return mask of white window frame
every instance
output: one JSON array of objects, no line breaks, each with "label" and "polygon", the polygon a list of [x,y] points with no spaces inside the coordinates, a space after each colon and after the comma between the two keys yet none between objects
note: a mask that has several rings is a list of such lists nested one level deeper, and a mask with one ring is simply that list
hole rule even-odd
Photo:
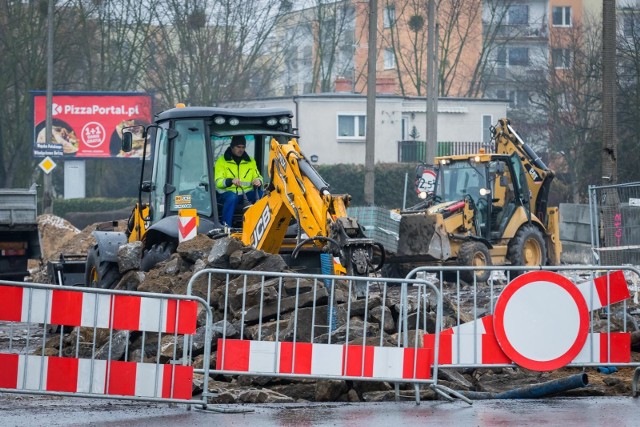
[{"label": "white window frame", "polygon": [[[486,114],[481,116],[481,121],[480,125],[481,131],[481,136],[480,140],[484,143],[487,144],[491,142],[491,137],[490,130],[489,128],[485,129],[485,119],[488,118],[489,124],[489,126],[493,126],[494,122],[493,119],[493,115],[486,115]],[[489,132],[488,136],[488,140],[484,139],[486,138],[486,132]]]},{"label": "white window frame", "polygon": [[383,28],[391,28],[394,24],[396,20],[395,5],[389,5],[384,8],[383,17]]},{"label": "white window frame", "polygon": [[562,92],[563,93],[559,93],[556,97],[556,101],[558,105],[558,111],[562,112],[566,112],[570,111],[570,105],[569,100],[566,93]]},{"label": "white window frame", "polygon": [[393,48],[385,48],[384,51],[383,55],[384,59],[384,68],[385,70],[394,69],[396,68],[396,64],[394,51]]},{"label": "white window frame", "polygon": [[[551,18],[552,26],[557,27],[572,27],[572,15],[573,15],[571,6],[553,6]],[[558,9],[562,10],[562,23],[558,24],[554,23],[553,20],[555,14],[554,12]]]},{"label": "white window frame", "polygon": [[[365,141],[366,137],[366,112],[356,111],[339,111],[336,115],[336,137],[339,142],[356,142]],[[340,123],[340,117],[352,117],[354,124],[354,135],[339,135]],[[362,132],[363,136],[360,136],[360,117],[364,117],[364,120]]]},{"label": "white window frame", "polygon": [[[554,68],[558,70],[563,69],[567,69],[571,68],[572,63],[572,59],[571,50],[567,48],[555,48],[551,50],[552,54],[552,64]],[[557,59],[556,57],[556,53],[560,55]]]}]

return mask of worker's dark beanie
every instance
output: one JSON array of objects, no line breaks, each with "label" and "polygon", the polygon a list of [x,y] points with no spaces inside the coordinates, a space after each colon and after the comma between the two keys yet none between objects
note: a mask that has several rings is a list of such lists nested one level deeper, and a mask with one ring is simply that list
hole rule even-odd
[{"label": "worker's dark beanie", "polygon": [[242,135],[234,135],[232,138],[230,146],[233,147],[240,145],[246,146],[246,141],[244,136]]}]

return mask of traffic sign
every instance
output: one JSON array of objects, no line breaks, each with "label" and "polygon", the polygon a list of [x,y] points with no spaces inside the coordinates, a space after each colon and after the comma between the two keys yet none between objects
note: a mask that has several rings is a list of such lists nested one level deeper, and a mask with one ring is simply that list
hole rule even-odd
[{"label": "traffic sign", "polygon": [[436,175],[435,171],[428,169],[424,169],[421,176],[418,177],[416,181],[416,192],[419,194],[423,192],[428,194],[433,193],[435,187]]},{"label": "traffic sign", "polygon": [[589,330],[589,312],[585,299],[580,291],[568,278],[546,270],[522,274],[507,285],[497,300],[494,315],[494,332],[500,346],[509,358],[522,367],[537,371],[547,371],[557,369],[569,363],[579,354],[585,343]]},{"label": "traffic sign", "polygon": [[48,156],[47,156],[40,162],[38,166],[47,174],[48,174],[58,165]]}]

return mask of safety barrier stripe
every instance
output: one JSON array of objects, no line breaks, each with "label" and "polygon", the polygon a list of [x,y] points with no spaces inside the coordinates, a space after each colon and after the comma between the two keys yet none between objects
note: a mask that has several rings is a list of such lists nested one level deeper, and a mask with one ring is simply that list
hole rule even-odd
[{"label": "safety barrier stripe", "polygon": [[245,372],[255,374],[285,374],[306,375],[320,377],[350,377],[400,379],[427,379],[431,378],[432,349],[422,348],[416,349],[410,348],[351,345],[256,341],[229,339],[219,339],[216,366],[216,371]]},{"label": "safety barrier stripe", "polygon": [[598,277],[591,281],[581,283],[577,286],[584,298],[590,311],[596,310],[614,303],[620,302],[630,297],[630,293],[623,271],[614,271],[609,274]]},{"label": "safety barrier stripe", "polygon": [[48,356],[41,356],[0,353],[0,389],[8,389],[78,393],[159,398],[192,399],[193,366],[189,366],[83,359]]},{"label": "safety barrier stripe", "polygon": [[[509,364],[513,362],[503,351],[493,334],[453,334],[443,331],[440,336],[438,364],[447,365],[459,365],[480,364],[484,365]],[[590,333],[580,353],[571,363],[629,363],[631,355],[630,342],[631,338],[630,333]],[[424,347],[433,348],[436,336],[432,334],[424,334]]]},{"label": "safety barrier stripe", "polygon": [[0,321],[6,321],[53,324],[71,326],[91,327],[168,333],[195,334],[198,302],[193,301],[155,298],[124,295],[110,295],[85,292],[60,290],[33,289],[16,286],[0,285]]},{"label": "safety barrier stripe", "polygon": [[617,333],[590,333],[581,351],[571,363],[577,364],[586,363],[631,363],[631,333],[615,332]]}]

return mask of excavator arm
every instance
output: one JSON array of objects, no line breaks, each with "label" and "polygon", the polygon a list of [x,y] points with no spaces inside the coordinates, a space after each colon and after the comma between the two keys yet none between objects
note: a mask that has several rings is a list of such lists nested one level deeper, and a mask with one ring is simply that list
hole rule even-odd
[{"label": "excavator arm", "polygon": [[530,195],[530,209],[545,226],[546,232],[549,238],[548,257],[552,265],[558,265],[560,261],[561,245],[559,231],[559,211],[557,207],[547,208],[548,197],[554,174],[541,159],[520,137],[511,126],[508,119],[502,118],[492,130],[495,141],[496,154],[517,155],[526,172],[525,176]]},{"label": "excavator arm", "polygon": [[554,177],[553,171],[549,169],[539,156],[524,142],[511,126],[509,119],[503,118],[498,123],[492,130],[495,142],[495,149],[497,154],[502,154],[511,155],[516,154],[519,158],[526,172],[527,185],[530,192],[530,202],[533,213],[544,222],[546,222],[548,196],[551,184]]},{"label": "excavator arm", "polygon": [[339,258],[347,273],[351,275],[365,275],[380,268],[371,264],[375,245],[379,246],[383,254],[383,248],[364,235],[362,228],[356,220],[347,216],[346,208],[350,200],[349,195],[332,195],[329,190],[329,186],[303,156],[295,138],[283,144],[273,138],[270,148],[269,171],[270,182],[266,194],[245,212],[242,239],[243,243],[271,253],[279,253],[292,220],[294,220],[297,228],[296,245],[292,256],[312,244]]}]

